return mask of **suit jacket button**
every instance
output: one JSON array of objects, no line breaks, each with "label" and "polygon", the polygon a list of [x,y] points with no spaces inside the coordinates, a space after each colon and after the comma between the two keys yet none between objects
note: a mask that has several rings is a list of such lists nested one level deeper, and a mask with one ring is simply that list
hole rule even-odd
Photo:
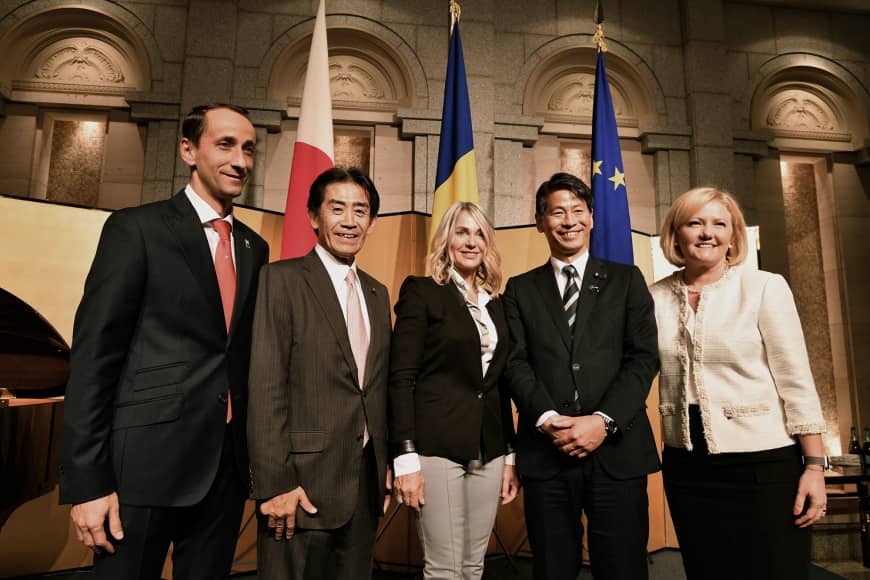
[{"label": "suit jacket button", "polygon": [[221,404],[227,404],[228,400],[227,395],[226,393],[222,393],[218,395],[218,399]]},{"label": "suit jacket button", "polygon": [[484,398],[483,397],[483,393],[482,392],[478,392],[477,394],[477,398],[480,399]]},{"label": "suit jacket button", "polygon": [[582,366],[578,363],[573,363],[571,366],[572,371],[576,372],[580,371],[581,367]]},{"label": "suit jacket button", "polygon": [[562,402],[560,406],[564,409],[568,409],[570,407],[570,403],[566,402]]}]

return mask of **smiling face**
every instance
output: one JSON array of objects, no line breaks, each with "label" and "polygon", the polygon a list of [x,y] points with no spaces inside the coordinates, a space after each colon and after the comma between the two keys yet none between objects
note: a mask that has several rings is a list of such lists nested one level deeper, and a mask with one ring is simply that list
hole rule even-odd
[{"label": "smiling face", "polygon": [[725,205],[717,201],[712,201],[690,213],[687,220],[676,229],[676,242],[688,268],[698,267],[713,268],[724,264],[731,243],[734,235],[733,218]]},{"label": "smiling face", "polygon": [[545,234],[552,256],[564,262],[569,262],[578,257],[588,248],[589,237],[593,224],[592,214],[587,205],[586,201],[567,190],[557,190],[548,195],[543,213],[536,218],[537,230]]},{"label": "smiling face", "polygon": [[363,187],[351,181],[346,182],[333,182],[326,186],[323,200],[316,213],[309,212],[309,219],[312,227],[317,231],[319,244],[341,261],[349,264],[353,262],[355,255],[362,249],[366,236],[374,226],[376,219],[372,217],[370,204]]},{"label": "smiling face", "polygon": [[454,268],[466,280],[473,281],[486,253],[486,244],[483,231],[468,211],[462,211],[457,217],[453,230],[449,233],[448,248],[450,258]]},{"label": "smiling face", "polygon": [[197,143],[186,137],[180,141],[180,156],[191,169],[191,185],[194,191],[222,215],[231,207],[233,200],[241,194],[253,167],[256,134],[253,126],[247,118],[237,112],[224,108],[217,108],[208,111],[205,116],[205,128]]}]

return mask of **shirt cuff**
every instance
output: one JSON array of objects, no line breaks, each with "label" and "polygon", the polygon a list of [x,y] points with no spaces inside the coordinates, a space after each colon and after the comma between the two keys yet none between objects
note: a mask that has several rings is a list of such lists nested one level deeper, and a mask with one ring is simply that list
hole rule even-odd
[{"label": "shirt cuff", "polygon": [[603,412],[599,411],[596,411],[592,414],[597,415],[603,417],[603,418],[612,423],[613,423],[615,432],[616,431],[618,431],[618,426],[616,423],[610,416]]},{"label": "shirt cuff", "polygon": [[510,453],[506,455],[505,454],[504,464],[507,466],[515,466],[516,464],[516,453]]},{"label": "shirt cuff", "polygon": [[552,410],[548,410],[541,414],[535,424],[535,427],[540,430],[541,427],[549,418],[560,415],[556,411]]},{"label": "shirt cuff", "polygon": [[421,471],[421,466],[418,453],[413,452],[411,453],[405,453],[394,458],[394,477],[398,477]]}]

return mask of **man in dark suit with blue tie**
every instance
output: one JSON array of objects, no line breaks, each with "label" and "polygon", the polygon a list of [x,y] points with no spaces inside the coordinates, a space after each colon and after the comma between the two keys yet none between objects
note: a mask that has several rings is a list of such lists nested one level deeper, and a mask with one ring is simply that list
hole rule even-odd
[{"label": "man in dark suit with blue tie", "polygon": [[106,579],[159,579],[170,543],[173,547],[173,578],[223,578],[229,574],[248,486],[246,435],[247,387],[253,313],[258,271],[268,258],[268,244],[232,215],[233,200],[241,194],[253,167],[256,133],[243,108],[221,104],[196,107],[183,122],[179,155],[192,171],[189,185],[169,200],[117,211],[106,221],[76,316],[71,355],[71,374],[66,391],[59,501],[72,504],[71,515],[78,538],[95,552],[95,576]]},{"label": "man in dark suit with blue tie", "polygon": [[509,280],[503,300],[512,342],[506,373],[507,385],[518,408],[517,465],[524,488],[526,522],[533,554],[535,580],[576,580],[581,564],[583,531],[580,514],[587,516],[589,554],[595,579],[640,580],[647,578],[646,550],[648,533],[647,475],[659,469],[659,460],[645,409],[646,398],[658,367],[657,334],[653,302],[638,268],[588,257],[593,205],[592,193],[584,183],[572,175],[558,172],[540,186],[536,195],[536,224],[547,240],[552,257],[544,265]]}]

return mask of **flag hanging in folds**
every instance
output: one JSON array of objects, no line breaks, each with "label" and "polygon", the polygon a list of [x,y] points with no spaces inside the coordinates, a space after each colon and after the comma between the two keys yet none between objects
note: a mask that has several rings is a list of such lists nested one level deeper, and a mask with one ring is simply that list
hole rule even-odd
[{"label": "flag hanging in folds", "polygon": [[316,237],[308,219],[307,202],[311,184],[320,173],[334,166],[332,113],[325,14],[325,0],[320,0],[316,17],[305,79],[296,141],[294,147],[283,227],[281,255],[283,259],[306,255],[316,243]]},{"label": "flag hanging in folds", "polygon": [[593,112],[592,141],[592,166],[591,185],[594,198],[593,207],[594,226],[592,230],[590,252],[593,257],[629,264],[634,264],[627,191],[615,116],[605,68],[603,51],[599,50],[597,58]]},{"label": "flag hanging in folds", "polygon": [[470,106],[464,60],[460,35],[459,22],[457,17],[451,30],[437,168],[429,237],[430,241],[448,207],[456,201],[479,202],[479,197],[472,129]]}]

